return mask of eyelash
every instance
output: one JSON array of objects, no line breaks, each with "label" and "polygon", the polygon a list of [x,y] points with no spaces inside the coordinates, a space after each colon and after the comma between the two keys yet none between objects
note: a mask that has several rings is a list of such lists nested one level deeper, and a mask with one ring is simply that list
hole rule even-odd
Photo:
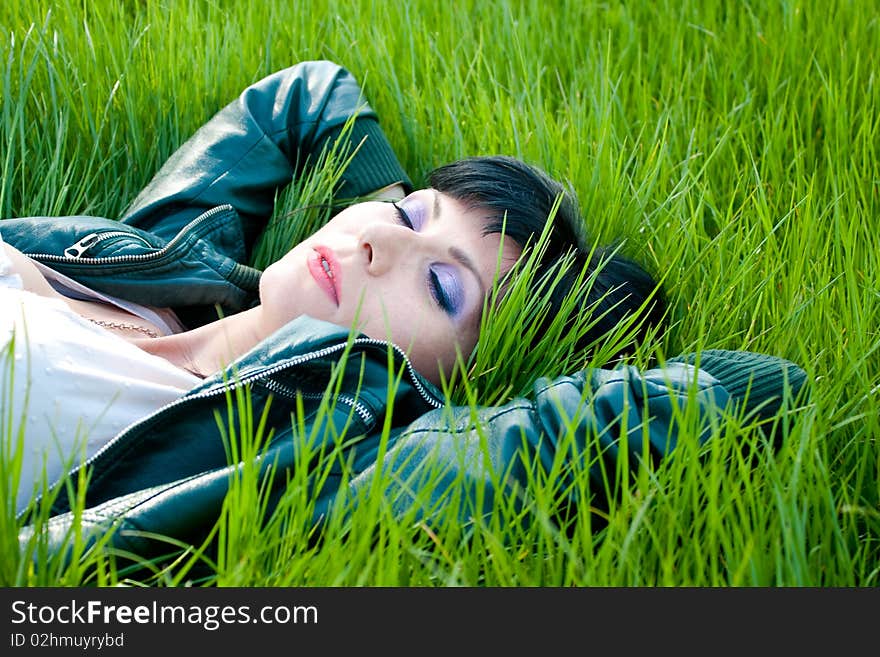
[{"label": "eyelash", "polygon": [[437,303],[444,312],[451,316],[454,314],[454,310],[450,301],[443,287],[440,283],[439,278],[433,270],[430,270],[429,275],[431,293]]},{"label": "eyelash", "polygon": [[396,203],[392,203],[397,213],[399,223],[412,230],[414,230],[414,227],[410,219],[408,214]]},{"label": "eyelash", "polygon": [[[452,305],[435,272],[431,269],[428,276],[430,293],[438,305],[443,311],[451,316],[455,313]],[[396,203],[391,202],[396,211],[399,223],[400,223],[411,230],[415,230],[413,224],[405,210]]]}]

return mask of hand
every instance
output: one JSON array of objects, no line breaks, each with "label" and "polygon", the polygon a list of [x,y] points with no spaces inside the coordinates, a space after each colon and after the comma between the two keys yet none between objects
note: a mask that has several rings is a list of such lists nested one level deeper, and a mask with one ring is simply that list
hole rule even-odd
[{"label": "hand", "polygon": [[394,183],[392,184],[377,190],[367,195],[363,200],[368,201],[398,201],[406,196],[406,191],[401,183]]}]

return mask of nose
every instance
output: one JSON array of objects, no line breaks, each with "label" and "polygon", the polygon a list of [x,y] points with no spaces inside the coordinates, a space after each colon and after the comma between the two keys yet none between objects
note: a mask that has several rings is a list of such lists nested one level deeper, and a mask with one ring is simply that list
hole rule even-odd
[{"label": "nose", "polygon": [[404,263],[408,255],[412,255],[417,247],[415,232],[406,227],[397,225],[378,222],[365,227],[360,236],[360,246],[365,258],[367,272],[373,276],[381,276]]}]

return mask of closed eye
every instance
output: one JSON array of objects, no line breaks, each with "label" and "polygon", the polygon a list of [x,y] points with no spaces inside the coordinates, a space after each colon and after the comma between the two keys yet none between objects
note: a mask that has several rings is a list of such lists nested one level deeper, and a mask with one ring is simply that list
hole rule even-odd
[{"label": "closed eye", "polygon": [[418,192],[416,192],[393,204],[396,210],[399,222],[403,225],[417,232],[422,230],[425,225],[427,218],[426,206]]},{"label": "closed eye", "polygon": [[436,263],[429,268],[428,282],[430,293],[439,307],[447,314],[454,317],[461,313],[464,303],[464,290],[454,267],[444,263]]},{"label": "closed eye", "polygon": [[[454,267],[445,263],[435,263],[428,269],[427,284],[429,292],[438,307],[445,313],[451,317],[457,316],[461,311],[464,305],[464,291]],[[407,197],[398,203],[392,201],[397,217],[397,222],[413,231],[418,231],[424,222],[424,206],[418,198]]]},{"label": "closed eye", "polygon": [[442,285],[436,272],[431,269],[429,276],[431,293],[435,301],[443,311],[450,315],[454,314],[452,305]]},{"label": "closed eye", "polygon": [[405,210],[401,206],[396,203],[392,202],[392,204],[396,211],[398,218],[399,223],[403,225],[412,230],[414,230],[413,224],[409,216]]}]

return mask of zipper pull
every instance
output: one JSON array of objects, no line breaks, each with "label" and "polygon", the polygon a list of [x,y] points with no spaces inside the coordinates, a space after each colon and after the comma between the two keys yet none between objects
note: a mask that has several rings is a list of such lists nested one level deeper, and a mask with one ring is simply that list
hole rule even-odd
[{"label": "zipper pull", "polygon": [[99,233],[90,233],[72,245],[66,248],[64,251],[65,256],[71,258],[81,258],[88,250],[92,246],[98,241]]}]

